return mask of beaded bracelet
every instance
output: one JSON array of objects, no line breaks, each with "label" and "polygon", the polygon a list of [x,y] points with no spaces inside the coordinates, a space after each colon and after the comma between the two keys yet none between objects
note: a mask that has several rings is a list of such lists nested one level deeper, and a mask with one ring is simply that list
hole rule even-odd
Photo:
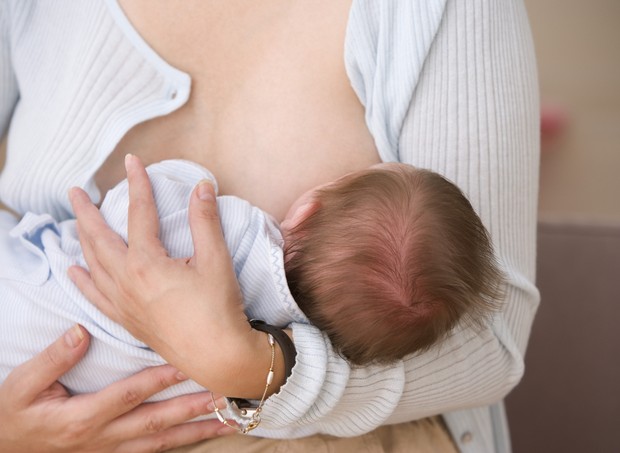
[{"label": "beaded bracelet", "polygon": [[261,419],[260,414],[265,401],[268,389],[273,380],[274,374],[275,350],[275,341],[273,336],[269,333],[267,333],[268,337],[268,341],[271,349],[271,361],[269,371],[267,375],[265,388],[258,405],[253,411],[248,424],[244,427],[240,427],[230,424],[222,414],[215,404],[213,393],[211,391],[211,398],[214,404],[216,416],[221,423],[238,431],[243,434],[246,434],[259,426]]}]

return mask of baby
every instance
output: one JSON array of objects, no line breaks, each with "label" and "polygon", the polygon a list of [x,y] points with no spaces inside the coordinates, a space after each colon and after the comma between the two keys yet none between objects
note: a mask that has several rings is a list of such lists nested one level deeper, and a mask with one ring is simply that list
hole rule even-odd
[{"label": "baby", "polygon": [[[282,327],[294,322],[313,323],[329,336],[335,348],[354,364],[393,361],[431,346],[445,336],[458,321],[480,322],[498,305],[501,274],[494,260],[489,236],[474,211],[459,189],[439,175],[402,164],[380,164],[309,191],[294,203],[280,227],[269,215],[237,197],[218,196],[218,206],[222,228],[244,299],[246,315]],[[69,265],[84,265],[74,220],[57,222],[48,215],[27,214],[19,223],[5,211],[0,218],[0,253],[9,255],[15,266],[0,270],[0,381],[4,380],[12,368],[34,355],[73,324],[80,323],[93,335],[88,355],[60,381],[73,393],[92,392],[149,366],[164,364],[162,358],[92,306],[66,276]],[[171,257],[187,257],[194,253],[187,218],[188,199],[196,182],[206,178],[215,182],[213,175],[197,164],[173,159],[149,166],[148,170],[160,218],[160,237]],[[101,207],[101,213],[113,229],[126,239],[127,225],[128,189],[126,180],[107,193]],[[203,389],[189,380],[156,395],[154,401]]]},{"label": "baby", "polygon": [[312,323],[328,335],[335,347],[353,364],[386,363],[428,348],[448,333],[459,320],[479,324],[500,304],[502,275],[496,265],[488,233],[466,198],[456,186],[438,174],[404,164],[384,163],[345,176],[332,183],[312,190],[295,202],[282,226],[285,237],[285,266],[288,283],[296,302]]}]

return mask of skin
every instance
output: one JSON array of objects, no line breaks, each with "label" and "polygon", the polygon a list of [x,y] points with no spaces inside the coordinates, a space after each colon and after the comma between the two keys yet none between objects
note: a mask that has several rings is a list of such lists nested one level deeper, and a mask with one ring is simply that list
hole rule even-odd
[{"label": "skin", "polygon": [[364,109],[351,87],[344,65],[344,41],[351,0],[321,0],[308,3],[273,0],[262,2],[203,0],[188,0],[180,10],[174,2],[133,0],[120,2],[123,9],[140,34],[164,60],[192,76],[192,90],[188,102],[171,114],[139,124],[127,133],[97,175],[98,186],[104,192],[125,177],[124,156],[129,153],[139,156],[145,166],[169,158],[186,158],[209,168],[217,177],[221,195],[236,195],[249,201],[281,221],[292,202],[309,189],[336,179],[346,173],[368,167],[380,161],[372,138],[365,124]]}]

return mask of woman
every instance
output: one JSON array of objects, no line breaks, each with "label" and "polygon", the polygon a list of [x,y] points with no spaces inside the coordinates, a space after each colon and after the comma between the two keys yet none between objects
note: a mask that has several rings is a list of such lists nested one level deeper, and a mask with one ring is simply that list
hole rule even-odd
[{"label": "woman", "polygon": [[[501,405],[495,405],[518,381],[523,373],[522,358],[539,295],[533,285],[538,156],[538,110],[533,52],[523,6],[519,0],[463,2],[453,1],[323,1],[307,4],[192,1],[179,12],[169,3],[142,5],[142,1],[43,5],[20,2],[2,3],[2,90],[0,120],[3,130],[13,110],[6,167],[0,182],[0,197],[16,211],[51,211],[60,217],[72,214],[65,190],[74,185],[82,186],[94,200],[124,176],[122,161],[127,152],[137,153],[146,164],[169,157],[186,157],[213,169],[222,192],[242,196],[281,219],[291,201],[305,189],[382,160],[397,160],[436,170],[456,182],[467,194],[489,230],[509,278],[505,310],[481,333],[462,326],[440,347],[387,368],[350,369],[315,329],[292,326],[298,356],[293,374],[285,383],[281,373],[263,410],[262,433],[291,437],[319,432],[341,436],[358,435],[384,423],[400,423],[441,414],[461,451],[507,451],[508,445]],[[125,265],[172,296],[158,301],[155,290],[129,283],[108,265],[100,247],[93,249],[90,264],[97,288],[80,272],[75,279],[88,296],[190,377],[198,381],[212,363],[225,363],[226,357],[204,357],[199,342],[212,315],[200,311],[206,294],[225,303],[238,296],[222,252],[207,261],[200,249],[188,266],[174,274],[154,239],[152,226],[144,226],[145,210],[134,210],[136,236]],[[111,416],[111,408],[70,410],[82,397],[63,399],[61,405],[41,407],[41,392],[85,350],[83,339],[64,364],[44,365],[46,354],[22,366],[0,387],[3,397],[0,420],[12,420],[10,431],[0,431],[0,446],[9,445],[12,434],[39,433],[50,410],[59,426],[72,420],[93,420],[94,429],[45,433],[54,445],[124,450],[129,442],[141,442],[141,448],[181,445],[215,433],[213,424],[198,436],[185,425],[144,439],[142,430]],[[264,358],[249,356],[238,370],[221,369],[221,377],[249,397],[256,397],[264,380]],[[221,250],[207,196],[191,198],[195,241],[210,239],[210,251]],[[129,413],[125,405],[114,412],[142,426],[161,428],[183,421],[182,415],[162,417],[161,407],[142,406]],[[87,239],[105,231],[79,193],[73,200]],[[118,385],[134,405],[145,395],[137,392],[136,382],[147,385],[145,374]],[[250,355],[253,346],[222,331],[221,336],[203,341],[234,341],[234,351]],[[20,379],[33,370],[55,372],[46,380],[31,382]],[[172,300],[184,300],[186,320],[165,305]],[[155,256],[157,265],[146,271],[140,261]],[[154,373],[170,373],[161,382],[170,383],[176,373],[168,369]],[[109,401],[112,391],[87,397]],[[211,273],[212,281],[194,278],[201,273]],[[133,313],[119,313],[118,306],[132,307]],[[40,129],[36,136],[27,133],[34,123]],[[103,244],[113,245],[115,240],[106,234]],[[177,328],[165,329],[162,317]],[[180,401],[167,403],[181,411]],[[242,331],[237,319],[232,331]],[[282,370],[280,354],[275,368]]]}]

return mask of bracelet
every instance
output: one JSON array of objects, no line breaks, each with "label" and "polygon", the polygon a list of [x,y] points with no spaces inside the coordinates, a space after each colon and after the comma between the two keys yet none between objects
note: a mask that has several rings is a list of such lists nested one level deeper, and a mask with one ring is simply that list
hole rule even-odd
[{"label": "bracelet", "polygon": [[275,351],[275,341],[273,335],[267,332],[268,340],[271,350],[271,361],[269,371],[267,375],[265,388],[258,405],[252,412],[249,423],[246,427],[240,427],[230,424],[222,414],[215,404],[213,393],[210,392],[215,409],[215,413],[219,421],[225,425],[234,429],[245,435],[260,425],[261,419],[260,414],[262,410],[268,389],[273,380],[274,373]]},{"label": "bracelet", "polygon": [[249,322],[252,328],[256,330],[262,331],[272,335],[275,340],[278,344],[283,354],[285,370],[285,379],[291,375],[293,366],[295,365],[296,350],[293,342],[289,336],[281,329],[275,326],[268,324],[261,320],[252,319]]},{"label": "bracelet", "polygon": [[[275,343],[277,342],[283,354],[285,370],[285,378],[289,377],[295,364],[296,350],[293,342],[289,336],[280,328],[270,325],[261,320],[252,320],[248,321],[253,329],[267,333],[272,353],[272,360],[267,379],[267,384],[260,400],[258,406],[246,399],[229,397],[229,409],[237,418],[242,419],[249,420],[248,425],[244,428],[240,428],[229,424],[215,405],[215,413],[219,421],[225,425],[233,428],[242,433],[246,434],[257,427],[261,420],[260,416],[268,388],[273,379],[273,371],[275,359]],[[211,394],[212,401],[214,399],[213,394]]]}]

